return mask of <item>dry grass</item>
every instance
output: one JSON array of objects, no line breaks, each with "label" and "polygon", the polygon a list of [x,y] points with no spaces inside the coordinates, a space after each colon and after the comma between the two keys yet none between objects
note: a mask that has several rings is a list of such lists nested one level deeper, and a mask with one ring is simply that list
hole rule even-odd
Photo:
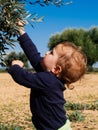
[{"label": "dry grass", "polygon": [[[64,94],[66,98],[66,100],[70,102],[81,103],[95,103],[93,102],[98,101],[98,73],[96,74],[86,74],[83,79],[82,79],[74,84],[75,88],[72,91],[70,90],[65,91]],[[86,117],[84,122],[82,122],[72,123],[73,129],[74,130],[98,130],[98,110],[92,111],[94,110],[84,110],[83,113]]]},{"label": "dry grass", "polygon": [[[32,128],[31,115],[29,107],[29,98],[30,90],[15,83],[12,79],[9,74],[5,73],[0,73],[0,123],[8,124],[14,124],[25,127],[24,128],[24,130],[33,130]],[[86,74],[84,78],[80,81],[74,84],[75,88],[72,90],[67,90],[64,92],[64,96],[65,96],[67,101],[71,102],[80,103],[92,103],[97,100],[98,100],[98,74]],[[83,122],[78,122],[76,123],[72,122],[72,124],[73,130],[98,130],[98,112],[96,109],[95,111],[91,110],[84,110],[83,113],[86,117],[85,121]]]}]

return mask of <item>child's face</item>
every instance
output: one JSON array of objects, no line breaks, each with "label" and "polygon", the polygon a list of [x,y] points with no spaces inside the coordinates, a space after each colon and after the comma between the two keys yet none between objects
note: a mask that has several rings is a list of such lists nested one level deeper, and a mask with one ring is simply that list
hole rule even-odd
[{"label": "child's face", "polygon": [[52,71],[56,66],[57,61],[59,56],[59,54],[61,50],[61,45],[57,45],[57,46],[53,48],[53,50],[47,52],[44,57],[43,60],[43,65],[45,69],[45,70],[50,71]]}]

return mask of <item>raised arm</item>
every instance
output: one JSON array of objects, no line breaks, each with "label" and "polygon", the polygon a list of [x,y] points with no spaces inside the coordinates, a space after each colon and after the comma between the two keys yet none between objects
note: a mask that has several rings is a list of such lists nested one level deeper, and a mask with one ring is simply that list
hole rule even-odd
[{"label": "raised arm", "polygon": [[22,47],[23,50],[29,60],[31,64],[34,68],[36,71],[43,71],[41,64],[42,56],[41,58],[40,54],[37,49],[35,45],[30,38],[26,32],[25,34],[24,28],[20,28],[19,33],[20,31],[20,37],[18,39],[19,42],[21,47]]}]

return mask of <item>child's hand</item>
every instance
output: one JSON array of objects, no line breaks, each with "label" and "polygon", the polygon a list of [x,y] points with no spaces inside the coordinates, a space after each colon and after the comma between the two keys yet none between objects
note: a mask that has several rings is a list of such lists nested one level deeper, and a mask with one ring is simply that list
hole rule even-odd
[{"label": "child's hand", "polygon": [[14,65],[18,65],[23,68],[24,64],[21,60],[13,60],[12,63],[12,67]]},{"label": "child's hand", "polygon": [[19,31],[20,35],[23,35],[25,33],[24,28],[25,23],[26,25],[26,21],[22,20],[20,20],[16,22],[19,27]]},{"label": "child's hand", "polygon": [[24,20],[20,20],[17,22],[18,26],[24,27],[24,26],[26,23],[26,21]]}]

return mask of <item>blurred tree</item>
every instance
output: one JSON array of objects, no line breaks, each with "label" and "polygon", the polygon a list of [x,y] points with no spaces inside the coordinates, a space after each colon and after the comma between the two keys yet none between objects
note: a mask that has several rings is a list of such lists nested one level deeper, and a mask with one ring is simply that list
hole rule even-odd
[{"label": "blurred tree", "polygon": [[98,28],[94,27],[92,28],[88,31],[88,33],[92,40],[94,44],[98,44]]},{"label": "blurred tree", "polygon": [[29,68],[28,60],[26,56],[23,52],[15,53],[17,52],[12,52],[10,53],[4,57],[4,61],[5,65],[3,64],[1,64],[3,68],[4,66],[8,67],[11,66],[12,61],[15,60],[19,60],[23,61],[25,67],[28,68]]},{"label": "blurred tree", "polygon": [[85,35],[84,40],[82,47],[82,48],[86,55],[87,56],[88,66],[92,66],[98,59],[97,58],[98,53],[97,55],[98,52],[96,46],[92,41],[92,40],[89,35]]},{"label": "blurred tree", "polygon": [[98,28],[96,27],[91,28],[88,32],[88,34],[92,40],[92,42],[96,45],[97,53],[96,51],[97,62],[98,60]]},{"label": "blurred tree", "polygon": [[76,30],[78,29],[66,29],[68,30],[64,30],[60,35],[59,33],[52,36],[49,40],[48,46],[50,50],[51,49],[56,45],[61,42],[66,41],[74,42],[76,45],[81,46],[82,46],[83,40],[84,34],[85,36],[85,31],[82,29]]}]

